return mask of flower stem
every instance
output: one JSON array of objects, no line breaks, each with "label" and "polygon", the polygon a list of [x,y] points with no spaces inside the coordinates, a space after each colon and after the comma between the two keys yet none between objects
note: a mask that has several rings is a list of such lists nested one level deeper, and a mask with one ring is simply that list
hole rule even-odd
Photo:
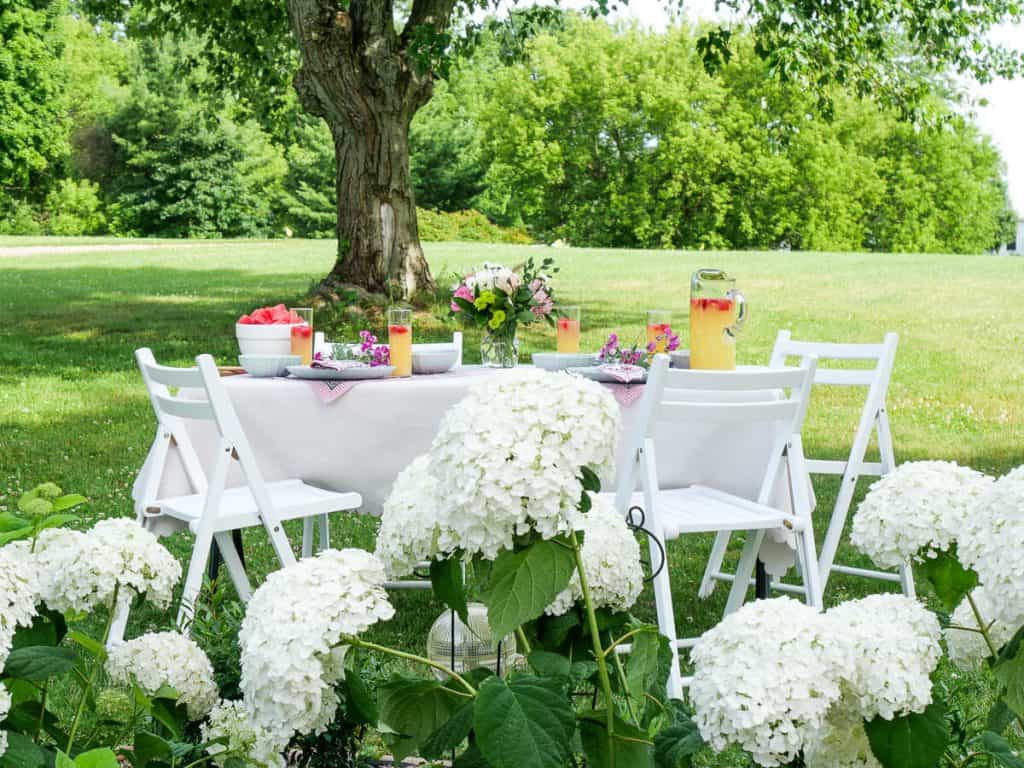
[{"label": "flower stem", "polygon": [[532,652],[532,648],[521,625],[516,630],[517,637],[523,648],[524,653],[528,655]]},{"label": "flower stem", "polygon": [[[96,681],[103,660],[97,656],[94,661],[90,674],[82,690],[82,694],[69,732],[67,744],[65,750],[66,754],[71,755],[74,742],[89,695]],[[116,584],[114,590],[100,644],[105,648],[108,640],[115,614],[118,608],[118,602],[119,584]]]},{"label": "flower stem", "polygon": [[639,727],[640,723],[633,705],[632,698],[629,690],[624,668],[618,653],[613,655],[617,677],[622,690],[625,694],[625,700],[628,711],[633,724]]},{"label": "flower stem", "polygon": [[604,695],[606,708],[606,726],[608,733],[608,743],[610,760],[613,768],[615,763],[614,740],[614,704],[609,673],[600,638],[600,633],[596,615],[590,595],[589,587],[584,568],[581,550],[575,531],[571,531],[570,538],[574,552],[581,591],[583,596],[592,640],[593,649],[598,668],[600,685]]},{"label": "flower stem", "polygon": [[471,684],[458,674],[444,665],[424,657],[390,648],[353,637],[343,637],[344,644],[388,654],[400,658],[422,664],[438,670],[451,677],[463,686],[469,694],[475,696],[478,692]]},{"label": "flower stem", "polygon": [[613,641],[608,647],[603,650],[602,655],[607,656],[613,652],[615,648],[634,636],[646,632],[650,632],[657,631],[652,627],[642,626],[631,630]]}]

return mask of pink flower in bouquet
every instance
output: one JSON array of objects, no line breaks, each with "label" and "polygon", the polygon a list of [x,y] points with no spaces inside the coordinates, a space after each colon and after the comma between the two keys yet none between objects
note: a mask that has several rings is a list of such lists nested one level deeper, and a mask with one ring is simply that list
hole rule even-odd
[{"label": "pink flower in bouquet", "polygon": [[[453,298],[460,298],[472,302],[475,297],[472,289],[464,283],[460,283],[455,290],[453,294]],[[460,306],[453,300],[450,305],[451,310],[454,312],[462,311]]]},{"label": "pink flower in bouquet", "polygon": [[554,303],[545,289],[545,283],[539,279],[535,279],[530,283],[529,287],[533,295],[533,305],[530,310],[538,317],[544,317],[550,314],[554,308]]}]

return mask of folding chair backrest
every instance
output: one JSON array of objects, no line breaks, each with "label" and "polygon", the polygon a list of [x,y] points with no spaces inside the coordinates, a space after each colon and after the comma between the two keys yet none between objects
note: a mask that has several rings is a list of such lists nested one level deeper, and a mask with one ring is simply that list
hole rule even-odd
[{"label": "folding chair backrest", "polygon": [[[667,357],[658,356],[652,365],[644,395],[637,407],[641,409],[628,440],[629,459],[633,462],[647,441],[657,439],[659,453],[667,454],[670,447],[684,446],[681,458],[676,462],[679,451],[673,451],[673,465],[658,461],[659,486],[663,488],[699,483],[763,502],[770,493],[787,443],[801,429],[815,369],[815,359],[811,357],[799,368],[722,371],[669,370]],[[736,446],[737,461],[757,462],[764,472],[736,471],[735,467],[720,461],[722,444]],[[634,478],[620,470],[616,499],[622,507],[633,489]],[[704,440],[715,441],[716,451],[702,450]],[[750,477],[757,477],[756,485],[751,485]]]},{"label": "folding chair backrest", "polygon": [[[880,415],[884,417],[886,396],[895,362],[898,334],[889,331],[880,344],[810,342],[792,340],[790,330],[779,331],[770,360],[770,368],[780,368],[791,357],[805,358],[815,356],[819,362],[836,361],[867,361],[875,363],[873,367],[850,369],[817,367],[814,379],[816,385],[856,386],[868,388],[849,459],[862,464],[872,429]],[[879,435],[880,447],[883,455],[881,464],[863,464],[868,474],[882,475],[893,469],[895,460],[892,454],[891,439],[886,428],[885,433]],[[848,461],[808,460],[808,469],[813,473],[843,475]]]}]

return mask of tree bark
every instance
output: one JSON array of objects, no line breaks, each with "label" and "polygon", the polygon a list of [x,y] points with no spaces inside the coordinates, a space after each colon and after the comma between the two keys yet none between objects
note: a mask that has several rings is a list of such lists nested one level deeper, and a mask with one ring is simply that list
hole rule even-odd
[{"label": "tree bark", "polygon": [[[337,164],[336,170],[338,257],[324,284],[349,283],[373,292],[388,292],[405,298],[434,284],[420,246],[409,162],[408,132],[414,114],[430,99],[433,81],[430,72],[417,72],[406,59],[408,38],[395,32],[391,0],[352,0],[347,12],[328,0],[288,0],[289,17],[300,46],[302,64],[294,84],[304,108],[325,120],[333,135]],[[449,0],[418,0],[423,3]]]}]

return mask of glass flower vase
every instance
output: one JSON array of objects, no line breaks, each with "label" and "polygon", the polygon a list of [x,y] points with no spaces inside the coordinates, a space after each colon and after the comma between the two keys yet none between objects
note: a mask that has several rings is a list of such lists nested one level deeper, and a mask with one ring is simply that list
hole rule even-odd
[{"label": "glass flower vase", "polygon": [[507,324],[493,331],[486,331],[481,341],[480,347],[482,364],[487,367],[500,368],[513,368],[518,364],[519,344],[516,334],[516,328],[514,324]]}]

